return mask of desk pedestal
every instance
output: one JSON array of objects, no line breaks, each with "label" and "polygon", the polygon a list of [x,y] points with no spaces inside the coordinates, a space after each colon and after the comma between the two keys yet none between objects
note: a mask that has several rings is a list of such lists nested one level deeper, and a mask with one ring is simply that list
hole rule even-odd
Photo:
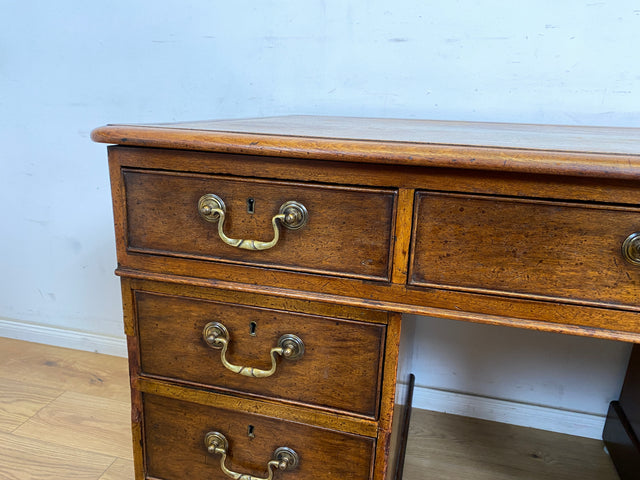
[{"label": "desk pedestal", "polygon": [[622,480],[630,480],[637,479],[640,471],[640,351],[640,344],[636,344],[633,349],[627,373],[619,401],[611,402],[603,435],[604,440],[620,476]]}]

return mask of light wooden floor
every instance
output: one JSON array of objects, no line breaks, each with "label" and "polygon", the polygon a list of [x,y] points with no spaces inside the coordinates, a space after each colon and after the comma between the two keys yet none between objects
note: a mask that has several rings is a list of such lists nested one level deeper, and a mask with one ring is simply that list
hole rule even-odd
[{"label": "light wooden floor", "polygon": [[127,363],[126,359],[0,338],[0,479],[23,480],[133,480]]},{"label": "light wooden floor", "polygon": [[[133,480],[131,446],[127,361],[120,358],[0,338],[0,480]],[[405,467],[405,480],[561,480],[566,479],[595,480],[613,480],[618,478],[608,457],[603,451],[601,442],[547,432],[414,409]]]},{"label": "light wooden floor", "polygon": [[601,441],[487,421],[413,409],[404,473],[404,480],[618,480],[619,478],[609,457],[605,452]]}]

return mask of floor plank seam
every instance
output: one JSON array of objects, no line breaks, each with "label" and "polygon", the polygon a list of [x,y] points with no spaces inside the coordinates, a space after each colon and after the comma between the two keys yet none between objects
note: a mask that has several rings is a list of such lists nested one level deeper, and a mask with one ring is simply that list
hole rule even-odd
[{"label": "floor plank seam", "polygon": [[[28,417],[21,423],[8,433],[16,436],[22,438],[27,438],[15,432],[19,431],[18,430],[24,426],[35,417],[44,409],[48,407],[55,401],[67,392],[62,390],[61,393],[44,404],[36,411]],[[28,383],[24,382],[22,383],[26,385]]]},{"label": "floor plank seam", "polygon": [[114,465],[118,460],[119,457],[114,457],[113,461],[109,464],[105,470],[98,475],[97,480],[99,480],[103,478],[105,474],[109,471],[110,468],[114,466]]}]

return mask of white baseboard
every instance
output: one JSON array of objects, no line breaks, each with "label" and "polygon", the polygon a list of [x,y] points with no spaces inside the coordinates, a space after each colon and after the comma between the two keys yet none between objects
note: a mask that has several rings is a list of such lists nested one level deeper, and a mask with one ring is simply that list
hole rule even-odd
[{"label": "white baseboard", "polygon": [[596,439],[601,439],[606,417],[594,414],[571,411],[535,405],[429,388],[416,386],[414,390],[413,403],[414,408],[465,416],[520,426],[528,427],[560,433]]},{"label": "white baseboard", "polygon": [[16,339],[74,349],[123,357],[127,357],[126,339],[87,332],[67,329],[0,318],[0,337]]},{"label": "white baseboard", "polygon": [[[601,438],[605,417],[593,414],[569,411],[522,403],[416,386],[414,392],[413,407],[421,409],[442,412],[562,433],[590,438]],[[126,339],[91,333],[0,318],[0,337],[4,337],[93,352],[127,357]]]}]

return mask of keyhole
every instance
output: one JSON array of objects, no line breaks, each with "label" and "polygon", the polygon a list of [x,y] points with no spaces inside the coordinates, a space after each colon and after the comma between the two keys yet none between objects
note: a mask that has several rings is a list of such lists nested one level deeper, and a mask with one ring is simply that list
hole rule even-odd
[{"label": "keyhole", "polygon": [[256,331],[257,325],[255,321],[251,321],[250,324],[250,328],[249,333],[251,336],[255,336],[256,335]]},{"label": "keyhole", "polygon": [[255,210],[255,200],[252,198],[248,198],[246,202],[247,204],[247,211],[249,214],[253,214]]},{"label": "keyhole", "polygon": [[254,426],[252,425],[248,425],[247,434],[249,438],[255,438],[254,430]]}]

